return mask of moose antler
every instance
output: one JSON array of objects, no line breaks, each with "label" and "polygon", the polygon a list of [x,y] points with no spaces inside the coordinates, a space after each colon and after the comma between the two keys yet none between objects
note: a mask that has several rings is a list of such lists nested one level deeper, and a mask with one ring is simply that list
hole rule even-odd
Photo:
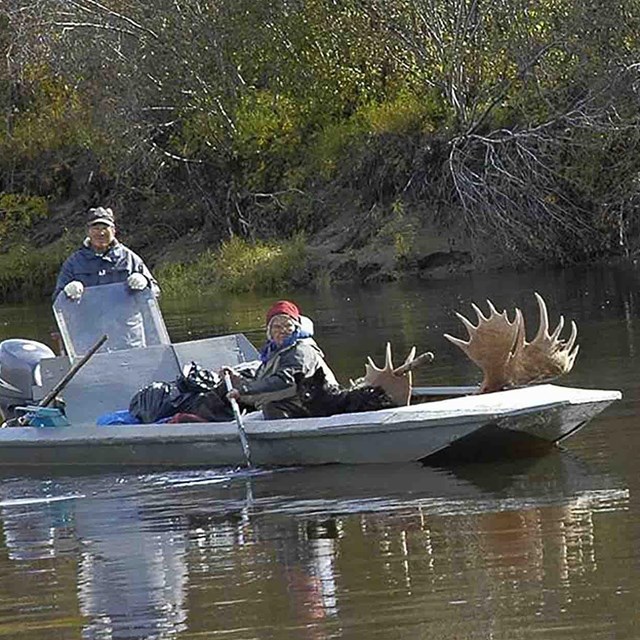
[{"label": "moose antler", "polygon": [[575,343],[577,336],[577,328],[575,322],[571,321],[571,335],[566,342],[559,337],[564,325],[564,317],[560,317],[558,324],[550,335],[549,330],[549,319],[546,305],[540,294],[534,293],[539,306],[540,322],[538,331],[532,342],[527,343],[524,318],[521,311],[516,308],[514,321],[509,320],[506,310],[499,314],[491,302],[487,300],[489,307],[489,316],[484,316],[476,304],[472,305],[479,321],[476,326],[459,313],[456,314],[467,328],[469,337],[467,341],[445,334],[446,338],[461,348],[473,362],[477,364],[485,375],[479,392],[488,392],[551,380],[570,371],[580,348]]},{"label": "moose antler", "polygon": [[[522,318],[522,329],[516,341],[512,362],[513,379],[518,386],[529,383],[534,383],[552,379],[569,372],[572,368],[580,346],[575,344],[577,337],[577,326],[572,320],[570,338],[566,341],[558,339],[564,326],[564,317],[560,316],[558,324],[550,335],[549,330],[549,321],[547,308],[543,299],[538,293],[534,293],[539,306],[540,320],[538,332],[531,343],[526,342],[524,319]],[[522,317],[521,312],[517,309],[517,313]]]},{"label": "moose antler", "polygon": [[471,360],[483,371],[484,375],[481,392],[500,389],[507,384],[507,373],[508,365],[519,330],[518,314],[513,321],[509,320],[507,312],[498,313],[493,304],[488,300],[490,314],[486,318],[476,305],[472,303],[472,307],[476,313],[478,322],[477,327],[460,313],[456,313],[457,317],[464,323],[469,335],[468,342],[445,333],[446,338],[462,349]]},{"label": "moose antler", "polygon": [[383,389],[395,404],[399,406],[409,405],[412,386],[412,370],[421,364],[432,361],[434,357],[430,351],[415,357],[416,347],[412,347],[403,365],[397,368],[393,367],[390,342],[386,344],[385,364],[383,368],[377,367],[370,356],[365,365],[364,383],[370,386],[377,386]]}]

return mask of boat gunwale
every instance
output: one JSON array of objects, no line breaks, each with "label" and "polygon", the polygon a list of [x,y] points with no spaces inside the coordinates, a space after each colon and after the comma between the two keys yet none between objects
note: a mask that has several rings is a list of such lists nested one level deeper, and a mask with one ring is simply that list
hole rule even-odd
[{"label": "boat gunwale", "polygon": [[[305,418],[267,421],[246,419],[244,423],[247,435],[254,440],[269,440],[325,436],[377,434],[395,431],[399,432],[450,427],[472,423],[486,424],[562,408],[573,405],[605,405],[592,413],[597,414],[622,395],[619,391],[577,389],[555,385],[538,385],[537,389],[544,387],[566,389],[575,395],[585,395],[584,401],[568,398],[535,404],[514,409],[504,405],[485,410],[483,405],[476,406],[478,410],[469,412],[442,410],[442,406],[460,402],[461,398],[452,398],[403,407],[317,418]],[[81,423],[60,427],[16,427],[0,430],[0,445],[6,447],[52,446],[59,445],[71,446],[93,444],[112,445],[155,443],[153,444],[230,442],[238,439],[237,426],[234,421],[221,422],[168,424],[162,423],[127,425],[101,425]],[[509,394],[518,390],[509,390],[494,394]],[[355,415],[358,421],[346,421]],[[591,391],[596,397],[588,397]]]}]

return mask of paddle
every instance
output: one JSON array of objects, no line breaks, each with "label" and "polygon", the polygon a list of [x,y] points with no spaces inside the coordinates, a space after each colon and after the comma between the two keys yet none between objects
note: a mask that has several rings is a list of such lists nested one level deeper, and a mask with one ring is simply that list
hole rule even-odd
[{"label": "paddle", "polygon": [[[251,467],[251,459],[249,442],[245,431],[238,403],[234,398],[229,398],[229,401],[233,410],[234,415],[247,467]],[[229,370],[224,370],[224,378],[227,392],[230,392],[233,388],[230,377]]]},{"label": "paddle", "polygon": [[37,406],[42,407],[47,407],[66,386],[77,373],[108,339],[108,335],[103,335],[87,352],[84,356],[73,365],[62,378],[43,399],[39,402]]}]

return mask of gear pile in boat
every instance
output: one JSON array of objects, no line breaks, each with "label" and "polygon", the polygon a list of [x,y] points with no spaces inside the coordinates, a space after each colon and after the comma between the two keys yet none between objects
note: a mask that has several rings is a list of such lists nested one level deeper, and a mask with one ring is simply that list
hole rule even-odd
[{"label": "gear pile in boat", "polygon": [[225,396],[227,391],[219,374],[205,369],[192,361],[187,369],[172,382],[154,382],[139,390],[131,399],[128,412],[141,423],[153,423],[172,418],[176,421],[182,421],[187,417],[192,421],[218,422],[232,420],[233,414],[231,407]]}]

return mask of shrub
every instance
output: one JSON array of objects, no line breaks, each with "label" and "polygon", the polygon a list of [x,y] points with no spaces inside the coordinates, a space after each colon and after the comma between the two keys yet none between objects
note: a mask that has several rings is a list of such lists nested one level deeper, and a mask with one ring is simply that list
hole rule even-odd
[{"label": "shrub", "polygon": [[21,235],[37,221],[47,217],[48,213],[48,207],[45,198],[37,196],[1,192],[0,195],[0,242]]},{"label": "shrub", "polygon": [[27,298],[36,299],[50,294],[53,290],[56,278],[61,265],[69,252],[68,242],[66,238],[45,250],[35,249],[31,246],[23,244],[13,246],[8,252],[0,255],[0,300],[6,300],[23,299]]},{"label": "shrub", "polygon": [[216,290],[234,293],[258,290],[262,292],[274,292],[290,287],[292,279],[304,264],[306,251],[304,237],[298,236],[284,243],[248,242],[238,237],[234,237],[221,245],[218,250],[205,252],[195,262],[173,264],[162,267],[156,272],[163,291],[167,296],[178,295],[186,290],[201,293],[207,290]]},{"label": "shrub", "polygon": [[444,122],[446,115],[446,111],[441,98],[437,92],[432,91],[420,96],[408,91],[401,91],[397,95],[382,102],[370,103],[359,110],[358,115],[363,121],[370,132],[376,134],[393,133],[400,134],[416,132],[432,133],[438,125]]},{"label": "shrub", "polygon": [[45,65],[30,67],[27,71],[22,105],[13,116],[10,133],[0,134],[0,151],[8,157],[32,159],[47,151],[52,151],[76,145],[81,148],[88,148],[94,143],[97,133],[92,125],[90,107],[76,89],[59,77],[54,76]]}]

